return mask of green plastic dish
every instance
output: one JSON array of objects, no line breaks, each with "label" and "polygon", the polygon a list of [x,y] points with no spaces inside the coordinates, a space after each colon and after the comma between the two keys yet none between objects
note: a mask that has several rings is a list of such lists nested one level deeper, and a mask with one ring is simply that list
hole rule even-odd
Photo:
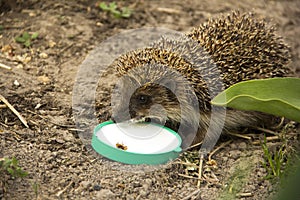
[{"label": "green plastic dish", "polygon": [[111,121],[106,121],[95,127],[91,144],[95,151],[103,156],[112,160],[128,164],[148,164],[152,165],[163,164],[178,157],[182,150],[180,146],[182,142],[181,138],[175,131],[163,126],[151,123],[128,124],[122,123],[117,124]]}]

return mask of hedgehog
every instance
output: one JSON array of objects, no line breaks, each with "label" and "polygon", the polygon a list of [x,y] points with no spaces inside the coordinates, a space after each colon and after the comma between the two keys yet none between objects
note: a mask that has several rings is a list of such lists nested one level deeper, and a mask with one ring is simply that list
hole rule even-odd
[{"label": "hedgehog", "polygon": [[[251,13],[233,12],[227,15],[212,19],[187,33],[175,38],[167,38],[163,37],[148,47],[128,52],[115,60],[112,65],[116,68],[119,78],[113,93],[112,120],[116,122],[155,122],[168,127],[178,132],[186,143],[182,145],[188,146],[202,141],[206,137],[215,137],[219,134],[217,130],[219,125],[224,133],[243,127],[257,126],[270,121],[270,115],[252,111],[242,111],[226,108],[226,115],[222,114],[225,108],[212,108],[211,99],[219,93],[230,86],[239,82],[254,79],[262,79],[276,77],[284,77],[292,74],[291,70],[288,65],[291,57],[289,47],[284,42],[282,37],[278,36],[272,26],[268,26],[265,20],[257,18]],[[215,124],[209,133],[208,129],[211,124]]]}]

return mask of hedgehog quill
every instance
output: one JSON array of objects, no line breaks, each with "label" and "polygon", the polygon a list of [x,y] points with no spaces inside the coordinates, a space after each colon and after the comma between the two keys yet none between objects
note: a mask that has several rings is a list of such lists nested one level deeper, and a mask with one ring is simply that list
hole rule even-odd
[{"label": "hedgehog quill", "polygon": [[[241,14],[233,11],[231,14],[210,20],[186,34],[174,39],[163,38],[146,48],[133,51],[119,57],[113,64],[117,69],[120,80],[116,86],[112,119],[116,122],[128,121],[133,122],[155,122],[166,126],[178,132],[187,141],[191,140],[193,144],[202,141],[206,135],[214,138],[215,131],[206,132],[212,120],[216,126],[221,125],[224,132],[234,130],[241,127],[257,126],[269,122],[272,116],[257,112],[250,112],[226,109],[226,116],[222,116],[222,109],[216,111],[217,117],[212,118],[212,107],[210,102],[213,97],[223,90],[236,83],[247,80],[290,76],[292,72],[288,65],[291,57],[289,48],[284,42],[282,38],[275,33],[275,29],[267,25],[264,21],[257,18],[252,13]],[[189,135],[192,130],[196,127],[196,137]],[[223,124],[221,118],[225,117]]]}]

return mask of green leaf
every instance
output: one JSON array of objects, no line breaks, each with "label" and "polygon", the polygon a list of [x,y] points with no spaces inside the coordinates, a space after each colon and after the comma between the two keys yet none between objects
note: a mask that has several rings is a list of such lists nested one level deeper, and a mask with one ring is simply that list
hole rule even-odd
[{"label": "green leaf", "polygon": [[279,116],[281,116],[300,122],[300,78],[293,78],[272,78],[268,79],[254,80],[246,81],[235,84],[216,96],[211,102],[213,105],[220,106],[224,106],[242,110],[255,111],[259,111]]},{"label": "green leaf", "polygon": [[36,39],[38,37],[39,33],[34,33],[31,35],[31,39]]},{"label": "green leaf", "polygon": [[17,37],[16,36],[15,41],[19,43],[24,43],[26,40],[22,37]]},{"label": "green leaf", "polygon": [[121,12],[117,10],[111,10],[111,12],[114,16],[116,18],[121,18],[122,16]]},{"label": "green leaf", "polygon": [[11,160],[11,165],[16,167],[17,165],[18,167],[18,162],[16,158],[14,156]]},{"label": "green leaf", "polygon": [[25,40],[29,40],[30,38],[30,34],[28,32],[24,32],[22,36],[23,39]]},{"label": "green leaf", "polygon": [[111,2],[109,5],[110,10],[116,10],[117,7],[116,2]]},{"label": "green leaf", "polygon": [[131,11],[129,8],[125,7],[123,8],[122,9],[122,17],[127,18],[129,18],[130,17],[132,12]]},{"label": "green leaf", "polygon": [[15,174],[17,177],[21,177],[22,178],[27,176],[28,174],[28,172],[21,170],[23,169],[18,168],[17,170],[16,168]]},{"label": "green leaf", "polygon": [[9,167],[6,169],[9,174],[13,176],[15,175],[15,171],[10,167]]},{"label": "green leaf", "polygon": [[24,46],[29,47],[31,46],[31,44],[30,40],[27,40],[24,42]]},{"label": "green leaf", "polygon": [[107,3],[101,2],[99,5],[100,8],[105,11],[109,11],[109,9],[107,5],[105,4]]}]

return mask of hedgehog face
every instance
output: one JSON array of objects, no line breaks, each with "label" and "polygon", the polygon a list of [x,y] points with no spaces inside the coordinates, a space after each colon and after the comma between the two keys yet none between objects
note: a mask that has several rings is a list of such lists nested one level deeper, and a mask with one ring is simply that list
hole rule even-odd
[{"label": "hedgehog face", "polygon": [[173,121],[177,121],[180,120],[181,111],[179,103],[175,95],[172,91],[166,87],[155,83],[148,83],[136,89],[130,99],[129,106],[129,110],[130,116],[133,121],[140,121],[153,122],[158,123],[163,125],[167,122],[169,123]]},{"label": "hedgehog face", "polygon": [[[117,101],[114,106],[114,110],[112,118],[115,122],[129,121],[134,122],[151,122],[158,123],[162,125],[169,124],[180,121],[181,113],[181,108],[176,96],[169,88],[160,84],[151,82],[146,83],[141,86],[139,86],[137,82],[131,78],[126,77],[122,82],[121,90],[117,96],[115,97]],[[132,89],[138,87],[134,90]]]},{"label": "hedgehog face", "polygon": [[187,96],[186,91],[190,91],[186,87],[185,81],[179,73],[172,71],[160,64],[147,64],[141,67],[136,67],[127,72],[127,74],[122,77],[120,82],[117,85],[117,95],[114,96],[115,102],[113,105],[113,114],[112,119],[116,122],[122,122],[126,121],[135,122],[152,122],[167,126],[176,130],[182,121],[189,122],[196,118],[195,115],[198,115],[197,110],[190,106],[189,104],[194,104],[189,101],[193,98]]}]

